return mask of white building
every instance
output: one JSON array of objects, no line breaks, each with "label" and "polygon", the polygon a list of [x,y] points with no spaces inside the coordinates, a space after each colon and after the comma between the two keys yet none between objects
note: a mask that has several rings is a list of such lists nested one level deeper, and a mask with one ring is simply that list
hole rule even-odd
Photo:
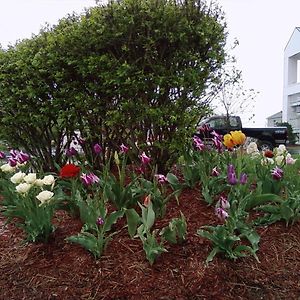
[{"label": "white building", "polygon": [[283,103],[282,122],[288,122],[293,128],[294,133],[299,134],[300,132],[300,27],[296,27],[293,32],[290,38],[284,51],[284,74],[283,97]]},{"label": "white building", "polygon": [[268,117],[267,118],[267,125],[268,127],[272,127],[277,126],[278,123],[282,123],[282,111],[279,112],[274,114]]}]

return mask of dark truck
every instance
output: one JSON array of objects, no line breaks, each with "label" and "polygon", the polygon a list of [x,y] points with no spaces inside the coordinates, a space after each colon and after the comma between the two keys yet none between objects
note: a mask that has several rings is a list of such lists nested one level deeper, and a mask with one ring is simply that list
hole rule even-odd
[{"label": "dark truck", "polygon": [[278,145],[287,143],[287,127],[276,127],[254,128],[246,128],[242,127],[242,122],[239,116],[222,116],[213,116],[202,120],[198,123],[198,127],[196,135],[202,138],[206,138],[204,131],[199,129],[207,126],[219,134],[223,135],[231,131],[240,130],[248,137],[253,138],[257,140],[258,147],[263,150],[266,149],[272,149]]}]

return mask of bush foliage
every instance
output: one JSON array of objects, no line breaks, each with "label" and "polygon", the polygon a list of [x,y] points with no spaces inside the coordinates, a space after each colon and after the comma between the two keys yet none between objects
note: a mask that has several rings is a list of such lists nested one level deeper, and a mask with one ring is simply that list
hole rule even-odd
[{"label": "bush foliage", "polygon": [[[23,148],[32,155],[43,158],[39,166],[45,169],[55,169],[56,163],[61,164],[65,158],[64,152],[69,146],[72,136],[76,138],[78,131],[85,142],[83,149],[88,160],[99,167],[122,142],[130,145],[139,154],[148,143],[149,153],[161,170],[176,160],[179,154],[179,150],[186,142],[186,138],[194,128],[195,123],[208,109],[205,92],[216,83],[222,66],[225,61],[226,26],[223,14],[218,7],[213,4],[207,5],[205,1],[137,0],[123,0],[92,8],[81,15],[71,15],[61,20],[55,27],[46,27],[37,35],[0,51],[0,136],[15,146]],[[96,161],[92,161],[90,150],[95,143],[99,143],[103,149],[113,149],[108,151]]]}]

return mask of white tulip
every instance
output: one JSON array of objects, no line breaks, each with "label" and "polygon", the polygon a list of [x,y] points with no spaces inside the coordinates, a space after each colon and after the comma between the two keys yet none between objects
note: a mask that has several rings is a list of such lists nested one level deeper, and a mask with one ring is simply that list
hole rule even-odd
[{"label": "white tulip", "polygon": [[54,176],[52,175],[47,175],[42,179],[45,186],[46,185],[50,185],[54,184],[55,180]]},{"label": "white tulip", "polygon": [[283,154],[287,151],[286,148],[286,146],[282,144],[281,145],[280,144],[276,150],[276,155],[280,155],[279,156]]},{"label": "white tulip", "polygon": [[34,185],[39,186],[37,187],[42,187],[44,185],[44,181],[41,179],[36,179],[34,183]]},{"label": "white tulip", "polygon": [[5,164],[0,167],[0,168],[3,172],[10,173],[14,172],[16,168],[9,165],[9,164]]},{"label": "white tulip", "polygon": [[27,174],[24,178],[24,180],[26,183],[33,184],[36,180],[36,173],[31,173]]},{"label": "white tulip", "polygon": [[10,179],[10,181],[14,183],[14,184],[18,184],[22,182],[23,181],[26,174],[20,171],[19,172],[14,174]]},{"label": "white tulip", "polygon": [[52,198],[54,194],[53,192],[45,190],[45,191],[40,192],[36,197],[41,203],[41,205],[43,204]]},{"label": "white tulip", "polygon": [[284,156],[283,155],[279,155],[275,157],[275,161],[277,165],[281,165],[284,160]]},{"label": "white tulip", "polygon": [[28,192],[31,187],[31,184],[25,183],[20,183],[20,184],[16,186],[16,189],[18,193],[24,194]]},{"label": "white tulip", "polygon": [[252,154],[258,152],[258,148],[256,143],[255,142],[251,142],[248,146],[246,150],[247,154]]},{"label": "white tulip", "polygon": [[286,156],[286,164],[291,165],[291,164],[295,164],[295,163],[297,159],[292,158],[291,154],[289,152]]}]

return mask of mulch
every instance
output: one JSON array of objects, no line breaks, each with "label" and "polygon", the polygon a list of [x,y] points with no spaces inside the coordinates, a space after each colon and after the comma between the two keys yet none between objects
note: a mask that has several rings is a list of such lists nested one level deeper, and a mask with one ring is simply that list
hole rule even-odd
[{"label": "mulch", "polygon": [[130,239],[122,221],[115,226],[116,234],[101,258],[97,260],[89,253],[78,245],[66,242],[65,238],[80,231],[81,223],[63,211],[57,211],[54,221],[57,227],[48,244],[36,243],[24,244],[24,233],[13,224],[5,225],[5,218],[0,215],[0,299],[90,299],[256,299],[300,299],[300,226],[298,222],[288,227],[280,222],[260,229],[261,240],[258,255],[260,262],[256,261],[254,257],[248,257],[234,261],[229,260],[218,254],[211,264],[206,265],[205,260],[211,249],[211,242],[195,234],[202,225],[213,225],[218,223],[213,208],[208,206],[201,198],[200,190],[194,189],[186,189],[179,198],[179,206],[174,198],[169,202],[166,215],[162,220],[158,220],[155,225],[158,229],[165,226],[171,218],[180,216],[180,211],[185,215],[188,226],[187,240],[183,244],[167,246],[168,252],[163,253],[151,267],[145,257],[141,242],[137,239]]}]

